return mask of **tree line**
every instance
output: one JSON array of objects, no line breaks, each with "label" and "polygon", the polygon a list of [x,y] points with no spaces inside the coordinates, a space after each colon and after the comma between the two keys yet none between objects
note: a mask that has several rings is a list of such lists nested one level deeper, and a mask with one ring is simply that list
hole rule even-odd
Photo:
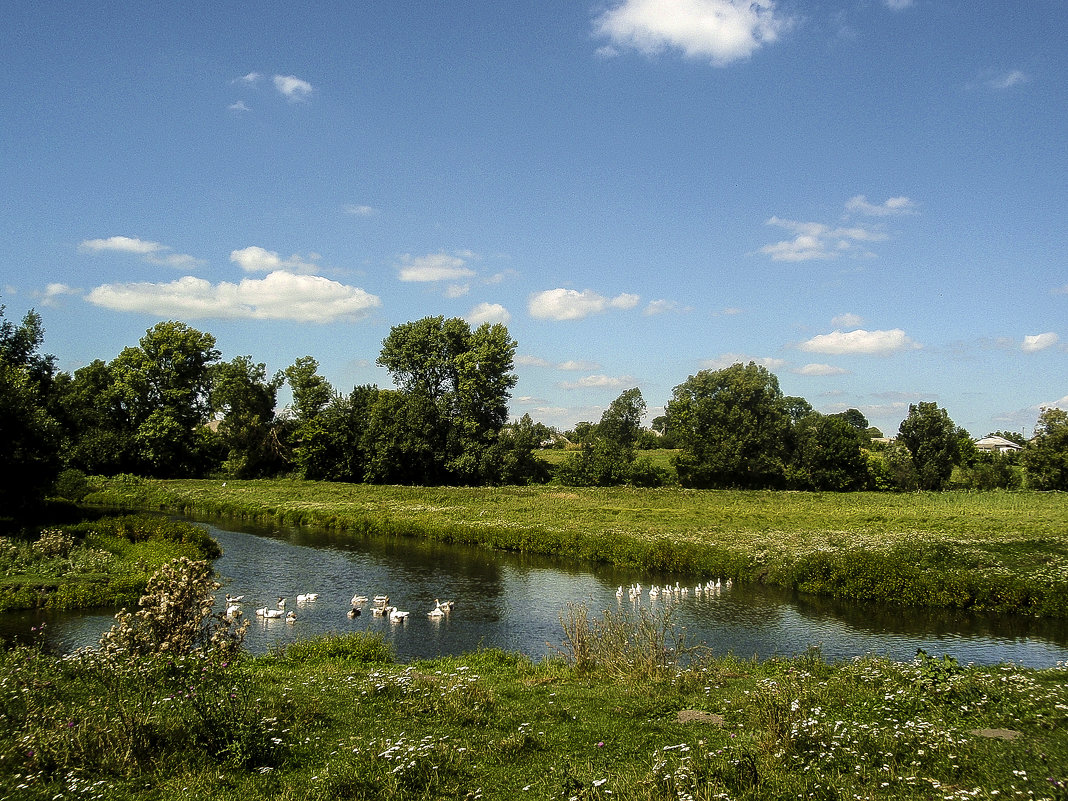
[{"label": "tree line", "polygon": [[[57,371],[54,357],[41,353],[44,331],[40,315],[31,310],[17,326],[0,311],[0,432],[6,450],[0,482],[0,514],[14,514],[78,475],[257,478],[291,474],[314,480],[425,485],[520,484],[553,481],[573,485],[679,485],[697,488],[783,488],[826,491],[944,489],[956,467],[967,485],[981,487],[1026,485],[1042,489],[1068,489],[1068,412],[1046,408],[1019,459],[977,454],[968,434],[934,403],[914,403],[891,444],[873,446],[873,430],[858,409],[828,415],[817,412],[803,398],[784,396],[774,375],[755,363],[701,371],[676,387],[663,415],[644,430],[645,402],[638,388],[625,390],[595,423],[582,423],[566,434],[570,455],[553,468],[535,452],[563,436],[528,416],[508,421],[508,402],[517,379],[513,369],[517,344],[503,324],[483,324],[474,329],[464,320],[437,316],[392,327],[376,362],[390,373],[395,389],[363,385],[341,394],[319,373],[317,360],[307,355],[273,376],[249,355],[223,362],[214,337],[177,321],[160,322],[108,363],[99,359],[71,373]],[[675,449],[671,471],[642,454],[653,445]],[[293,406],[278,410],[278,391],[288,383]]]}]

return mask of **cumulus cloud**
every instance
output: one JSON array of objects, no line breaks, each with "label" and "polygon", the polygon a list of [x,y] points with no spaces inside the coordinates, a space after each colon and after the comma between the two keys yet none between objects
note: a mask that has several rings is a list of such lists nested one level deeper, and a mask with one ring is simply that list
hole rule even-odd
[{"label": "cumulus cloud", "polygon": [[607,38],[610,44],[602,53],[613,54],[618,49],[633,49],[645,55],[655,55],[667,49],[679,50],[688,58],[706,60],[719,67],[747,57],[764,45],[773,43],[793,24],[789,18],[778,13],[774,0],[626,0],[616,3],[594,21],[594,31],[597,36]]},{"label": "cumulus cloud", "polygon": [[313,93],[314,89],[310,83],[294,76],[275,75],[273,78],[273,84],[278,92],[291,101],[301,101],[307,99]]},{"label": "cumulus cloud", "polygon": [[406,282],[427,282],[454,281],[475,276],[475,271],[466,266],[465,260],[457,256],[441,253],[414,258],[408,255],[403,258],[404,265],[399,268],[399,280]]},{"label": "cumulus cloud", "polygon": [[476,326],[485,323],[500,323],[505,324],[509,323],[511,319],[511,315],[503,305],[494,303],[483,302],[476,305],[469,313],[466,318],[469,323]]},{"label": "cumulus cloud", "polygon": [[539,319],[564,320],[577,320],[612,309],[626,310],[634,308],[641,298],[637,295],[625,293],[609,298],[587,289],[581,292],[568,289],[558,288],[534,294],[528,300],[528,310],[531,316]]},{"label": "cumulus cloud", "polygon": [[853,212],[871,216],[887,216],[909,214],[915,213],[916,205],[910,198],[903,196],[889,198],[881,204],[874,204],[869,202],[864,195],[856,195],[845,204],[847,212]]},{"label": "cumulus cloud", "polygon": [[111,236],[113,237],[85,240],[79,244],[79,249],[85,252],[99,253],[104,252],[117,252],[137,255],[150,264],[181,269],[187,269],[200,265],[202,261],[191,256],[172,252],[172,248],[159,243],[126,236]]},{"label": "cumulus cloud", "polygon": [[47,306],[55,305],[58,300],[63,296],[80,294],[80,290],[61,283],[49,283],[39,295],[42,300],[42,305]]},{"label": "cumulus cloud", "polygon": [[277,252],[267,250],[258,246],[250,246],[245,248],[232,251],[230,255],[230,260],[246,272],[265,272],[269,273],[281,270],[305,273],[318,271],[318,265],[311,261],[306,261],[296,253],[287,259],[282,259]]},{"label": "cumulus cloud", "polygon": [[767,245],[761,248],[761,252],[771,256],[772,260],[795,262],[836,258],[841,254],[860,255],[873,255],[859,243],[885,240],[889,237],[878,229],[861,226],[830,226],[822,223],[793,221],[772,216],[766,224],[781,227],[794,233],[794,238]]},{"label": "cumulus cloud", "polygon": [[902,329],[868,331],[863,329],[846,332],[838,330],[828,334],[817,335],[799,346],[802,351],[838,355],[884,355],[906,350],[921,348],[923,346],[908,337]]},{"label": "cumulus cloud", "polygon": [[601,374],[586,376],[574,382],[560,382],[559,387],[569,390],[593,388],[616,388],[634,385],[634,379],[629,376],[615,377]]},{"label": "cumulus cloud", "polygon": [[811,363],[795,369],[791,372],[800,375],[814,377],[820,377],[847,374],[849,371],[845,369],[826,364]]},{"label": "cumulus cloud", "polygon": [[1059,340],[1058,334],[1052,332],[1025,336],[1021,348],[1025,352],[1035,352],[1043,350],[1056,344]]},{"label": "cumulus cloud", "polygon": [[217,285],[190,275],[168,283],[126,283],[101,285],[88,293],[87,300],[95,305],[118,311],[146,313],[164,317],[274,320],[322,323],[362,319],[382,304],[379,298],[359,288],[345,285],[322,277],[276,271],[261,279],[245,279],[238,283],[221,282]]},{"label": "cumulus cloud", "polygon": [[863,319],[858,315],[851,313],[844,313],[834,317],[831,321],[832,325],[841,328],[857,328],[863,323]]}]

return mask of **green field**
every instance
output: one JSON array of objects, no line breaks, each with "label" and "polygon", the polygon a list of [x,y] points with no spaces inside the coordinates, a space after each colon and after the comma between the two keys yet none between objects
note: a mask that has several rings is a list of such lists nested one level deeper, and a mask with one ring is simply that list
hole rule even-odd
[{"label": "green field", "polygon": [[515,551],[551,554],[700,579],[718,577],[776,585],[822,595],[921,606],[971,608],[1049,616],[1068,616],[1068,496],[1056,493],[831,493],[708,491],[664,489],[529,487],[477,488],[428,488],[321,483],[292,480],[240,481],[115,479],[105,483],[89,500],[112,506],[163,509],[319,526],[362,536],[419,537]]}]

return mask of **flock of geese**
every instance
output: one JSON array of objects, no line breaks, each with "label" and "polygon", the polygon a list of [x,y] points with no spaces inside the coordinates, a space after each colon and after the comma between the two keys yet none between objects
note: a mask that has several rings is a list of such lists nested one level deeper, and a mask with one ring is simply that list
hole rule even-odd
[{"label": "flock of geese", "polygon": [[[372,599],[357,593],[352,597],[347,615],[350,619],[360,616],[366,606],[370,605],[371,614],[376,617],[388,618],[391,622],[402,623],[408,619],[410,613],[389,605],[389,597],[383,594],[377,595]],[[286,597],[280,596],[274,608],[266,606],[255,610],[255,615],[265,620],[283,619],[288,623],[294,623],[297,619],[296,611],[286,611]],[[225,618],[236,619],[243,614],[242,607],[244,596],[233,596],[228,593],[225,597]],[[454,602],[450,600],[444,601],[435,598],[435,607],[427,612],[428,619],[444,618],[454,607]],[[319,593],[305,593],[296,595],[297,604],[302,604],[317,601]]]},{"label": "flock of geese", "polygon": [[[633,601],[640,600],[646,591],[650,599],[656,599],[662,597],[666,600],[688,596],[692,589],[687,586],[681,586],[677,580],[674,585],[652,586],[645,589],[639,582],[625,589],[621,584],[617,589],[616,596],[619,600],[626,597]],[[695,585],[692,590],[696,597],[718,594],[721,590],[731,588],[733,581],[729,578],[725,580],[718,578]]]}]

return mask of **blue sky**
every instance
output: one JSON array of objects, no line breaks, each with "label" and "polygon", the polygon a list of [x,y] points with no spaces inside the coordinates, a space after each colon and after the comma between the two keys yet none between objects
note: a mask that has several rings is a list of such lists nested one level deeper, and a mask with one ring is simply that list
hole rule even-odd
[{"label": "blue sky", "polygon": [[599,415],[620,392],[636,386],[657,415],[676,386],[698,371],[755,359],[775,373],[785,394],[802,396],[824,413],[855,407],[887,433],[895,432],[912,402],[935,401],[975,437],[1000,428],[1030,433],[1042,406],[1068,407],[1068,7],[1064,0],[968,3],[921,0],[660,0],[271,3],[34,3],[15,0],[0,31],[0,183],[3,187],[1,299],[11,320],[36,307],[61,370],[113,358],[159,320],[177,319],[214,335],[225,359],[248,354],[274,372],[310,354],[338,391],[390,379],[374,362],[391,326],[434,314],[505,323],[519,344],[512,412],[563,428]]}]

